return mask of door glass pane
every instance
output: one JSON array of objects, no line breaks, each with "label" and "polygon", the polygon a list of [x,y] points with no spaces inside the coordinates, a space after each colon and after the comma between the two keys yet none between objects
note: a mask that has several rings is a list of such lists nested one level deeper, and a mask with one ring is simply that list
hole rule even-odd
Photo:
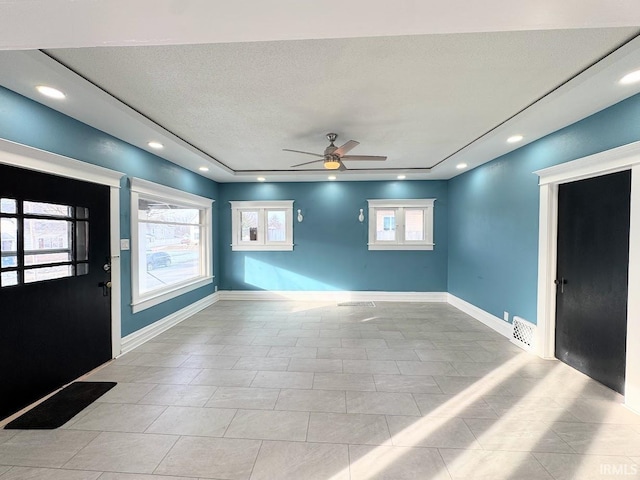
[{"label": "door glass pane", "polygon": [[85,207],[75,207],[76,211],[76,218],[79,219],[85,220],[89,218],[89,209]]},{"label": "door glass pane", "polygon": [[17,285],[18,283],[18,272],[16,271],[7,271],[9,272],[4,272],[0,273],[0,283],[2,287]]},{"label": "door glass pane", "polygon": [[52,220],[34,219],[24,218],[25,265],[30,265],[71,261],[70,237],[72,230],[72,222],[63,220]]},{"label": "door glass pane", "polygon": [[88,263],[78,263],[76,266],[76,275],[80,276],[81,275],[85,275],[89,273],[89,267]]},{"label": "door glass pane", "polygon": [[79,221],[76,224],[76,261],[84,261],[88,260],[89,246],[89,233],[88,235],[89,222]]},{"label": "door glass pane", "polygon": [[376,241],[394,241],[396,238],[395,210],[376,210]]},{"label": "door glass pane", "polygon": [[[149,223],[139,223],[139,285],[140,293],[147,293],[151,291],[186,281],[201,275],[201,250],[198,242],[183,242],[184,233],[191,230],[192,226]],[[200,238],[199,233],[193,237]]]},{"label": "door glass pane", "polygon": [[0,267],[13,267],[17,266],[17,218],[0,218],[0,250],[1,260]]},{"label": "door glass pane", "polygon": [[1,266],[2,268],[13,267],[17,267],[17,256],[15,255],[7,255],[7,254],[3,252],[2,255]]},{"label": "door glass pane", "polygon": [[45,253],[41,253],[30,255],[24,255],[24,261],[26,266],[44,264],[48,264],[62,262],[72,262],[71,254],[68,250],[67,252]]},{"label": "door glass pane", "polygon": [[410,241],[420,241],[424,240],[424,211],[421,209],[414,209],[416,210],[407,209],[405,212],[405,240]]},{"label": "door glass pane", "polygon": [[200,223],[200,209],[170,204],[155,200],[147,199],[139,199],[138,206],[138,218],[142,221],[165,222],[175,223],[192,224],[196,225]]},{"label": "door glass pane", "polygon": [[0,213],[6,213],[10,214],[18,212],[17,211],[17,206],[16,201],[15,199],[1,198],[0,199]]},{"label": "door glass pane", "polygon": [[286,239],[286,221],[285,219],[286,215],[285,211],[267,211],[267,240],[270,242],[284,242]]},{"label": "door glass pane", "polygon": [[73,276],[73,265],[58,265],[60,266],[43,267],[39,268],[27,269],[24,270],[24,283],[30,283],[60,278]]},{"label": "door glass pane", "polygon": [[27,214],[49,216],[73,217],[73,207],[62,205],[49,203],[37,202],[24,201],[23,204],[24,213]]},{"label": "door glass pane", "polygon": [[258,211],[240,211],[241,219],[241,241],[258,241]]}]

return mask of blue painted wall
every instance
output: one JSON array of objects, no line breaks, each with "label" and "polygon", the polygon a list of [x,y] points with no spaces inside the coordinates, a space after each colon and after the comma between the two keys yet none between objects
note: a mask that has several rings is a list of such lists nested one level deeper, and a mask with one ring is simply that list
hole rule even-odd
[{"label": "blue painted wall", "polygon": [[537,170],[640,140],[640,95],[636,95],[598,113],[457,177],[449,181],[449,238],[448,291],[453,294],[501,318],[504,310],[536,323],[539,201],[538,177],[533,172]]},{"label": "blue painted wall", "polygon": [[[227,290],[318,290],[445,292],[447,285],[447,218],[448,214],[447,181],[331,182],[305,183],[219,184],[219,190],[221,265],[220,289]],[[360,207],[367,213],[367,199],[381,199],[436,198],[434,213],[435,250],[431,251],[368,251],[367,246],[367,220],[362,224],[357,219]],[[231,252],[231,210],[229,202],[233,200],[294,200],[294,211],[302,210],[304,220],[301,224],[294,219],[294,250],[286,252]]]},{"label": "blue painted wall", "polygon": [[[126,177],[122,179],[120,194],[121,216],[121,238],[130,238],[130,193],[127,182],[127,177],[137,177],[210,198],[217,199],[218,185],[212,181],[111,136],[4,88],[0,87],[0,138],[27,145],[125,173]],[[131,313],[131,260],[129,251],[122,251],[121,255],[122,277],[122,334],[126,335],[158,320],[214,292],[213,285],[203,287],[157,306],[145,310],[135,315]],[[214,248],[214,274],[219,264],[218,248]],[[218,218],[217,212],[218,206],[216,201],[213,213],[215,226]]]},{"label": "blue painted wall", "polygon": [[[0,87],[0,137],[74,158],[193,193],[214,198],[214,269],[217,285],[223,290],[300,290],[447,291],[499,317],[504,310],[536,322],[538,214],[538,194],[537,177],[532,171],[640,140],[640,94],[449,181],[335,182],[264,184],[218,184],[5,89]],[[367,251],[367,226],[356,221],[359,209],[367,209],[367,198],[436,198],[434,231],[436,246],[434,251]],[[301,225],[294,221],[294,252],[231,252],[230,200],[295,200],[294,209],[302,208],[305,219]],[[213,284],[134,315],[130,307],[130,252],[122,252],[123,335],[127,335],[212,293]],[[121,238],[130,238],[129,192],[124,178],[121,191]]]}]

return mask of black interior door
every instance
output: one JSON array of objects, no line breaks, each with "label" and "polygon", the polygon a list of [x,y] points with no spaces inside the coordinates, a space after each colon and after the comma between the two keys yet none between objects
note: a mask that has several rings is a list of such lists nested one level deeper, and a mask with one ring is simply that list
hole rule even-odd
[{"label": "black interior door", "polygon": [[557,358],[614,390],[624,394],[626,340],[631,175],[631,171],[617,173],[561,185],[558,198],[557,289],[556,330],[555,353]]},{"label": "black interior door", "polygon": [[109,259],[109,187],[88,183],[7,166],[0,164],[0,216],[2,234],[0,292],[0,370],[3,392],[0,398],[0,420],[105,362],[111,358],[111,322],[109,289],[98,286],[110,279],[103,266]]}]

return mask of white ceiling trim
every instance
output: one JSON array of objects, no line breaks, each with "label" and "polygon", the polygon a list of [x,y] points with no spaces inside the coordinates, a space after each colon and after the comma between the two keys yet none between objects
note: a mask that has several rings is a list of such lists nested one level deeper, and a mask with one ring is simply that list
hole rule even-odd
[{"label": "white ceiling trim", "polygon": [[[265,176],[270,181],[324,181],[336,171],[310,170],[293,171],[255,170],[267,166],[251,164],[239,169],[224,152],[213,151],[178,129],[176,135],[34,48],[110,46],[171,45],[279,40],[378,37],[401,35],[616,27],[640,25],[639,0],[522,0],[515,9],[512,0],[467,1],[399,0],[392,2],[377,0],[325,0],[311,1],[289,0],[226,2],[215,0],[103,0],[99,1],[55,0],[9,0],[0,3],[0,51],[0,76],[0,84],[83,122],[195,172],[220,182],[253,182],[256,176]],[[454,165],[465,162],[472,168],[557,130],[639,92],[640,85],[621,87],[617,82],[622,75],[640,67],[640,38],[636,38],[581,74],[497,127],[487,132],[435,167],[368,170],[347,170],[337,174],[346,180],[387,180],[406,172],[411,179],[447,179],[461,173]],[[63,104],[35,94],[33,86],[40,83],[52,85],[72,93]],[[312,143],[282,142],[281,146],[315,151]],[[514,133],[526,134],[521,144],[505,144],[504,139]],[[166,147],[160,151],[148,149],[146,142],[150,140],[161,141]],[[197,168],[209,167],[209,172],[202,174]],[[385,150],[365,152],[360,153],[392,153]],[[363,138],[363,148],[373,148]],[[143,107],[136,107],[154,119]],[[434,165],[426,161],[419,166]]]},{"label": "white ceiling trim", "polygon": [[[42,52],[36,50],[4,52],[0,53],[0,84],[6,87],[109,134],[191,170],[196,170],[203,165],[222,173],[233,174],[232,170],[212,157],[204,153],[175,135],[68,69]],[[48,85],[55,85],[63,91],[75,93],[63,103],[34,94],[33,87],[35,78]],[[165,146],[162,151],[154,150],[145,143],[149,140],[159,141]]]},{"label": "white ceiling trim", "polygon": [[[219,182],[253,182],[257,176],[265,176],[270,181],[296,182],[307,181],[326,181],[326,176],[336,174],[336,171],[303,171],[275,172],[266,170],[234,171],[179,138],[72,72],[39,51],[16,51],[0,53],[0,84],[49,106],[83,122],[195,172]],[[617,82],[622,75],[640,65],[640,38],[636,38],[501,126],[495,129],[433,169],[423,169],[419,172],[400,169],[368,171],[349,170],[338,173],[338,180],[389,180],[400,174],[411,173],[410,179],[419,180],[431,179],[436,180],[451,178],[463,172],[454,168],[457,163],[467,163],[471,169],[555,131],[639,92],[640,84],[621,87]],[[37,95],[31,85],[33,78],[40,78],[67,91],[73,91],[77,101],[61,104]],[[526,139],[520,144],[505,144],[504,139],[514,132],[526,132]],[[161,151],[151,151],[141,139],[159,139],[166,147]],[[204,165],[210,168],[208,173],[200,173],[198,168]]]},{"label": "white ceiling trim", "polygon": [[8,0],[0,3],[0,49],[8,50],[105,46],[164,45],[338,38],[430,34],[587,28],[624,27],[640,25],[640,9],[636,0],[525,0],[515,3],[511,0],[485,0],[481,2],[465,0],[347,0],[281,0],[259,1],[197,0],[111,0],[89,1],[65,0]]}]

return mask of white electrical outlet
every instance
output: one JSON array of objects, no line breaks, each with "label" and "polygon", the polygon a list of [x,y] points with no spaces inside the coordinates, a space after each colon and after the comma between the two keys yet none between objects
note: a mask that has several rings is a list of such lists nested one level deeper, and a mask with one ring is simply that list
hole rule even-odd
[{"label": "white electrical outlet", "polygon": [[503,318],[507,323],[509,320],[509,313],[506,311],[504,311],[503,314]]},{"label": "white electrical outlet", "polygon": [[217,292],[218,290],[218,286],[216,286],[218,285],[214,286],[214,292]]}]

